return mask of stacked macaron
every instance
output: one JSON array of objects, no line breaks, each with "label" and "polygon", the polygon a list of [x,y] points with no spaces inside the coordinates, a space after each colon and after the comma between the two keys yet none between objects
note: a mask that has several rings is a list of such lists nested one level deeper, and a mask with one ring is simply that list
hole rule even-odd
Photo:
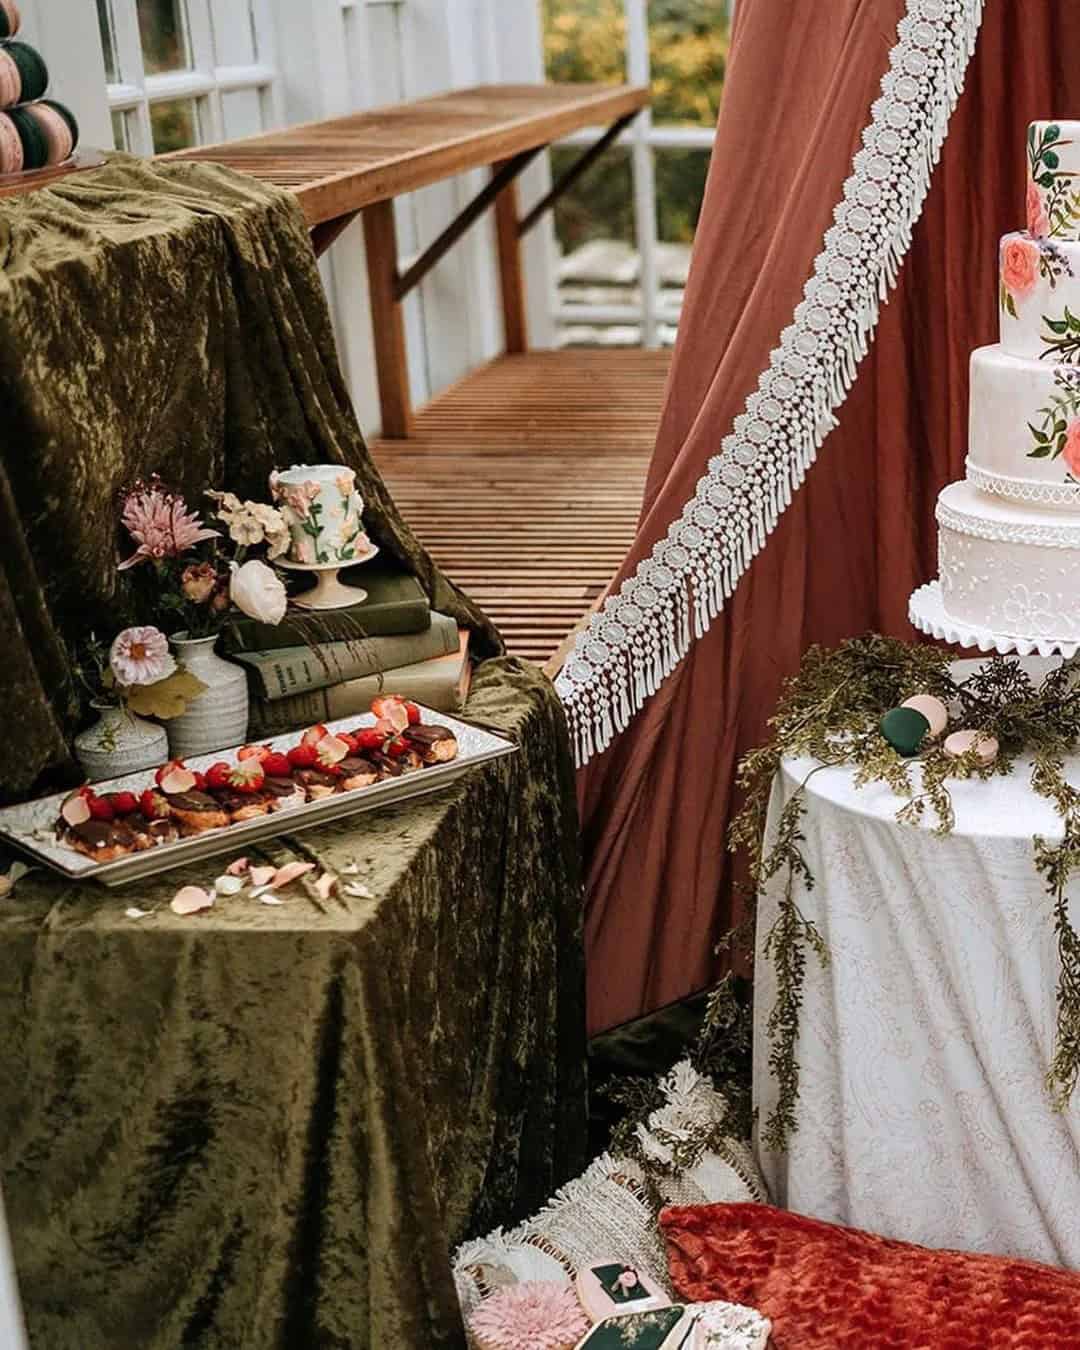
[{"label": "stacked macaron", "polygon": [[40,54],[25,42],[9,40],[19,29],[20,16],[15,0],[0,0],[0,110],[0,176],[59,164],[70,158],[78,142],[78,126],[72,113],[60,103],[43,98],[48,85],[48,71]]}]

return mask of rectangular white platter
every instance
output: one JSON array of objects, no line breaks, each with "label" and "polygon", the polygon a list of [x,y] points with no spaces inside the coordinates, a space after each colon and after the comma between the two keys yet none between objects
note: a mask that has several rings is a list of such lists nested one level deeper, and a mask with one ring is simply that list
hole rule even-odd
[{"label": "rectangular white platter", "polygon": [[[515,752],[517,746],[502,737],[449,716],[422,709],[423,723],[448,727],[459,741],[457,759],[295,807],[150,848],[107,863],[98,863],[56,841],[55,827],[66,792],[0,810],[0,837],[72,880],[96,880],[108,886],[118,886],[226,852],[237,852],[258,840],[293,833],[392,803],[428,795],[454,782],[471,768]],[[154,770],[144,770],[94,784],[96,792],[139,791],[153,784]],[[190,769],[203,771],[220,759],[233,759],[238,746],[185,760]],[[329,732],[373,725],[375,718],[369,713],[326,723]],[[301,732],[294,732],[265,741],[276,750],[285,750],[297,743]]]}]

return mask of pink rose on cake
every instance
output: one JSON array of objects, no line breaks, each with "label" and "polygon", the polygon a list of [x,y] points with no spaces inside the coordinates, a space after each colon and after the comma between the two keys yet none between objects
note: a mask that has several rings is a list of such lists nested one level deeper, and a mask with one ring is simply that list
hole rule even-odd
[{"label": "pink rose on cake", "polygon": [[1026,195],[1026,215],[1028,232],[1035,236],[1049,235],[1049,224],[1043,208],[1042,197],[1038,187],[1034,182],[1029,180]]},{"label": "pink rose on cake", "polygon": [[1080,482],[1080,418],[1072,421],[1067,428],[1064,446],[1062,452],[1062,456],[1072,477]]},{"label": "pink rose on cake", "polygon": [[1039,264],[1039,251],[1037,246],[1029,241],[1017,238],[1010,238],[1004,243],[1001,253],[1001,270],[1002,280],[1007,290],[1015,297],[1023,297],[1029,293],[1037,281]]}]

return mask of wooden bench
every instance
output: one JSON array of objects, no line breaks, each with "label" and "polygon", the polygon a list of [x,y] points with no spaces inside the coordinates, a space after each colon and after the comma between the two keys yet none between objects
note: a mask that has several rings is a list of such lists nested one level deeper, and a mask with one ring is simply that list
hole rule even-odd
[{"label": "wooden bench", "polygon": [[[408,438],[415,428],[407,372],[402,301],[487,207],[494,206],[506,351],[519,354],[528,348],[520,239],[649,101],[647,87],[576,84],[480,86],[332,120],[296,126],[247,139],[181,151],[169,158],[210,159],[293,191],[310,224],[316,253],[322,253],[359,213],[363,217],[383,438]],[[472,169],[490,167],[491,181],[402,274],[399,270],[393,198]],[[516,176],[545,147],[574,130],[609,123],[606,133],[588,148],[524,217],[519,214]]]}]

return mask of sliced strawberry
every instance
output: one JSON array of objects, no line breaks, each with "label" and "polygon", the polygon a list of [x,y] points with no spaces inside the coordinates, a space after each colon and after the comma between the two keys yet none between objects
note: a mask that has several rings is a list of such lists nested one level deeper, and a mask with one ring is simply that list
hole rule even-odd
[{"label": "sliced strawberry", "polygon": [[202,771],[192,771],[195,779],[195,789],[201,792],[205,790],[207,785],[206,776]]},{"label": "sliced strawberry", "polygon": [[271,749],[269,745],[261,745],[249,744],[240,748],[237,752],[237,757],[240,761],[253,758],[261,762],[272,753]]},{"label": "sliced strawberry", "polygon": [[315,743],[302,743],[287,752],[287,758],[291,766],[295,768],[314,768],[317,761],[317,755]]},{"label": "sliced strawberry", "polygon": [[229,786],[229,775],[232,768],[225,760],[213,763],[206,772],[205,777],[207,787],[220,790]]},{"label": "sliced strawberry", "polygon": [[139,801],[134,793],[125,791],[109,794],[105,798],[112,807],[116,815],[125,816],[135,813],[139,808]]},{"label": "sliced strawberry", "polygon": [[139,807],[142,814],[149,819],[167,819],[170,815],[170,808],[167,800],[163,794],[152,789],[146,789],[141,795],[139,801]]},{"label": "sliced strawberry", "polygon": [[412,701],[406,701],[404,706],[407,713],[410,725],[416,725],[422,722],[422,715],[420,707]]},{"label": "sliced strawberry", "polygon": [[258,759],[249,758],[238,762],[230,768],[228,775],[228,786],[237,792],[245,794],[257,792],[264,784],[266,776],[262,764]]},{"label": "sliced strawberry", "polygon": [[287,756],[282,753],[273,752],[261,761],[264,773],[268,777],[289,777],[292,767]]},{"label": "sliced strawberry", "polygon": [[113,806],[106,798],[89,795],[85,799],[90,811],[90,818],[101,821],[112,821],[115,817],[115,812]]},{"label": "sliced strawberry", "polygon": [[406,741],[399,737],[387,741],[385,748],[386,752],[390,757],[395,759],[403,757],[408,752],[409,747]]},{"label": "sliced strawberry", "polygon": [[155,783],[160,787],[165,777],[175,771],[186,771],[186,765],[182,759],[174,759],[159,767],[155,774]]},{"label": "sliced strawberry", "polygon": [[301,744],[314,746],[327,735],[327,728],[322,724],[317,724],[304,732],[301,738]]},{"label": "sliced strawberry", "polygon": [[347,746],[347,752],[351,755],[356,754],[359,748],[357,738],[354,734],[343,731],[339,731],[333,734]]},{"label": "sliced strawberry", "polygon": [[358,748],[362,750],[376,750],[381,749],[386,738],[382,732],[373,727],[362,729],[356,733],[355,738],[358,744]]},{"label": "sliced strawberry", "polygon": [[400,696],[393,694],[386,694],[375,697],[370,705],[372,713],[378,718],[389,717],[391,709],[404,706],[404,701]]}]

